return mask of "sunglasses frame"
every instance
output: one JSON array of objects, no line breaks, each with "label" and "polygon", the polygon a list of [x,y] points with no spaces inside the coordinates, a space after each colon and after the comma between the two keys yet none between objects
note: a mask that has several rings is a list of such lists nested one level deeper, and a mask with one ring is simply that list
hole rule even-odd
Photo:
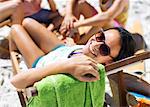
[{"label": "sunglasses frame", "polygon": [[[111,57],[110,50],[111,50],[109,46],[105,43],[105,35],[103,29],[102,29],[97,33],[100,33],[100,35],[98,36],[95,35],[95,38],[97,42],[102,42],[104,43],[99,46],[99,51],[102,56],[106,56],[109,55],[112,59],[116,59],[112,56]],[[107,48],[107,52],[106,50]],[[104,48],[105,48],[105,49],[104,50]]]}]

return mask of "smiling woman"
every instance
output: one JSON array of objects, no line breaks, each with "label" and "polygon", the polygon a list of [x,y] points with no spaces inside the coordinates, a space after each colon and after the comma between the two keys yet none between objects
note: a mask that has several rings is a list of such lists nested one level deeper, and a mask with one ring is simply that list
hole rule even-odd
[{"label": "smiling woman", "polygon": [[[32,84],[37,81],[38,81],[47,76],[50,75],[61,73],[66,73],[70,74],[76,78],[81,81],[95,81],[99,79],[98,77],[97,66],[97,62],[106,64],[111,62],[114,60],[119,60],[126,57],[130,56],[134,54],[135,42],[132,37],[132,34],[122,28],[114,28],[106,30],[104,33],[99,34],[99,39],[104,37],[106,38],[101,41],[97,41],[95,37],[95,35],[91,37],[85,46],[81,45],[67,46],[60,41],[52,32],[48,32],[43,26],[34,20],[29,18],[28,18],[23,21],[23,26],[19,25],[13,25],[12,28],[10,40],[10,50],[19,50],[23,56],[29,68],[34,67],[37,69],[29,69],[29,70],[28,74],[19,74],[12,79],[12,83],[18,88],[24,88]],[[86,73],[93,75],[94,78],[90,78],[82,75],[88,74]],[[100,46],[102,45],[108,48],[109,49],[103,49],[105,48]],[[74,59],[78,60],[76,64],[74,61]],[[51,67],[54,66],[55,70]],[[113,59],[109,56],[113,56]],[[21,84],[23,80],[24,84]],[[76,57],[79,56],[81,57]],[[35,72],[38,71],[40,72]],[[66,71],[68,72],[63,72]]]},{"label": "smiling woman", "polygon": [[[113,60],[114,58],[111,54],[111,52],[110,47],[106,44],[105,39],[106,41],[105,35],[103,31],[104,30],[100,30],[95,36],[95,38],[96,42],[97,42],[101,43],[99,47],[98,46],[99,54],[101,54],[103,56],[110,56]],[[94,39],[93,40],[94,42]],[[119,46],[119,45],[118,44],[118,46]],[[120,49],[119,48],[119,50],[120,50]],[[96,56],[97,56],[97,55],[96,54]]]}]

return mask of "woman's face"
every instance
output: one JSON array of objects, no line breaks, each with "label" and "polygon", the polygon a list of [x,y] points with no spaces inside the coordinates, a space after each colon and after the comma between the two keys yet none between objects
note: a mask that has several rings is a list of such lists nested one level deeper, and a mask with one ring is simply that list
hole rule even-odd
[{"label": "woman's face", "polygon": [[120,43],[121,45],[120,40],[120,35],[118,31],[114,29],[109,29],[111,30],[108,30],[104,32],[97,33],[97,34],[91,37],[85,46],[85,49],[84,47],[83,52],[87,55],[91,57],[100,63],[105,63],[105,64],[109,63],[113,61],[113,58],[117,57],[117,55],[118,55],[121,48]]}]

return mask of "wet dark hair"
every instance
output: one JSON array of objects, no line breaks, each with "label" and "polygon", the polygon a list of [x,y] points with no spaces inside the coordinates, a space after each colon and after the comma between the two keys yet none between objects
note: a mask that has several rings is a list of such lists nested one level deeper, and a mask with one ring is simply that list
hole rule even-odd
[{"label": "wet dark hair", "polygon": [[133,40],[133,36],[132,33],[128,32],[128,31],[121,27],[116,27],[107,29],[106,30],[114,29],[116,30],[120,33],[120,37],[121,39],[120,40],[121,44],[121,48],[117,57],[113,59],[115,60],[113,61],[117,61],[133,55],[134,55],[134,54],[136,50],[136,43],[134,39]]}]

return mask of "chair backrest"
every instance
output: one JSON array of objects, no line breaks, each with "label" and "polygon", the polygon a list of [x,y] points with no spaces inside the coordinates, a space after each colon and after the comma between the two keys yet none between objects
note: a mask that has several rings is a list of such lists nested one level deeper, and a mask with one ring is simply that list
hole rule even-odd
[{"label": "chair backrest", "polygon": [[[19,73],[20,72],[19,63],[19,58],[20,60],[19,55],[17,52],[11,51],[13,52],[10,52],[11,59],[13,68],[13,75],[15,75]],[[20,89],[17,89],[17,93],[19,97],[20,102],[22,107],[26,107],[26,103],[27,99],[26,101],[26,95],[22,93],[24,92],[24,91]]]}]

